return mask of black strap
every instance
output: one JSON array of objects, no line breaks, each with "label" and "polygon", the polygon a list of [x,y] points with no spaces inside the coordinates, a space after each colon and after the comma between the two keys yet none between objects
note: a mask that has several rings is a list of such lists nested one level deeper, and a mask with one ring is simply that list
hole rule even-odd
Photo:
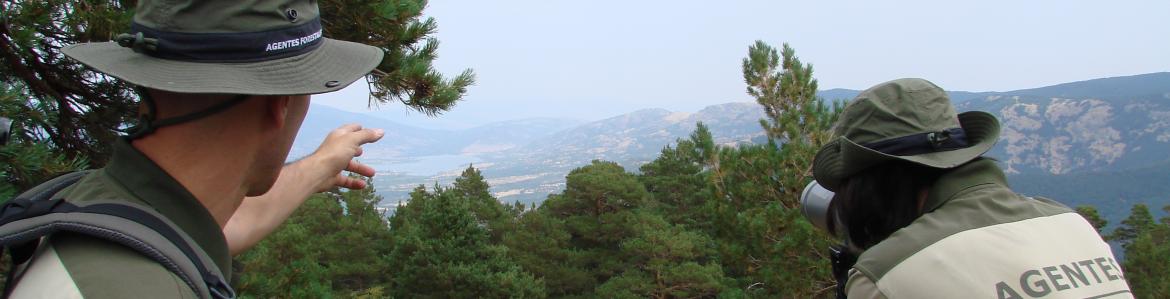
[{"label": "black strap", "polygon": [[[56,203],[51,203],[47,199],[69,186],[77,182],[82,177],[89,173],[89,171],[78,171],[65,174],[49,180],[25,192],[10,200],[0,207],[0,224],[6,224],[23,216],[26,212],[35,211],[27,214],[41,213],[37,216],[49,212]],[[25,263],[35,252],[37,244],[23,243],[25,244],[10,244],[9,248],[11,253],[11,261],[3,294],[3,298],[8,298],[14,284],[16,266]],[[0,255],[2,255],[5,247],[0,247]]]},{"label": "black strap", "polygon": [[841,299],[847,298],[847,291],[846,287],[849,276],[849,271],[857,261],[857,256],[851,252],[848,244],[841,244],[830,247],[831,270],[834,277],[837,281],[837,285],[835,289],[836,293],[836,298]]},{"label": "black strap", "polygon": [[[191,244],[185,241],[177,230],[160,219],[137,208],[113,203],[103,203],[81,207],[69,212],[91,213],[115,216],[136,222],[150,228],[164,237],[178,248],[187,258],[191,260],[202,276],[201,278],[207,285],[214,298],[235,298],[234,291],[222,277],[214,274],[201,262]],[[68,206],[77,207],[67,202],[58,206],[64,206],[63,211],[69,210]],[[218,297],[214,295],[217,291],[224,295],[230,294],[230,297]],[[230,271],[230,269],[221,269],[221,271]]]},{"label": "black strap", "polygon": [[[86,213],[113,216],[128,220],[151,229],[161,235],[182,252],[198,271],[200,277],[189,277],[176,267],[167,269],[187,279],[189,283],[205,283],[212,298],[234,298],[236,294],[224,278],[208,269],[192,245],[183,238],[180,232],[163,220],[136,207],[117,203],[103,203],[81,206],[75,205],[59,198],[48,199],[78,180],[88,172],[75,172],[51,180],[11,200],[0,207],[0,226],[21,220],[57,213]],[[4,297],[8,297],[14,286],[15,266],[27,262],[36,250],[38,239],[63,229],[55,227],[47,230],[42,229],[22,237],[18,240],[9,241],[13,244],[1,244],[12,249],[13,266],[8,274],[8,281],[4,291]],[[121,243],[120,240],[111,240],[109,235],[93,233],[89,230],[66,229],[69,226],[63,226],[66,230]],[[164,256],[142,252],[143,248],[128,246],[163,264],[169,264]],[[196,285],[189,285],[198,293]],[[230,271],[230,269],[221,269],[221,271]],[[135,240],[144,244],[143,240]],[[1,254],[4,247],[0,247]]]}]

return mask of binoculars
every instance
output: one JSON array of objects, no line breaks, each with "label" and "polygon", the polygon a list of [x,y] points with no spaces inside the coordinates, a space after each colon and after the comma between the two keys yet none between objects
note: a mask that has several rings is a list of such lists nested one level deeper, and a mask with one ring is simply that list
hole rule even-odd
[{"label": "binoculars", "polygon": [[12,122],[9,118],[0,117],[0,146],[7,144],[11,132]]},{"label": "binoculars", "polygon": [[826,189],[820,185],[814,180],[807,185],[803,191],[801,197],[801,209],[804,217],[816,227],[824,231],[829,232],[829,225],[830,221],[836,221],[830,215],[830,207],[835,193]]}]

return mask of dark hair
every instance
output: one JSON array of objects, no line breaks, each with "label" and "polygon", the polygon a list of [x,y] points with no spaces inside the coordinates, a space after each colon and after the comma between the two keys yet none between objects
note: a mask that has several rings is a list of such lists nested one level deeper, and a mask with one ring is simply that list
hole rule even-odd
[{"label": "dark hair", "polygon": [[852,245],[864,250],[880,242],[896,231],[908,225],[920,216],[919,195],[922,190],[929,188],[946,169],[937,169],[902,161],[890,161],[868,168],[846,179],[832,201],[830,208],[835,212],[842,227],[838,228],[834,225],[831,229],[839,234],[844,233]]}]

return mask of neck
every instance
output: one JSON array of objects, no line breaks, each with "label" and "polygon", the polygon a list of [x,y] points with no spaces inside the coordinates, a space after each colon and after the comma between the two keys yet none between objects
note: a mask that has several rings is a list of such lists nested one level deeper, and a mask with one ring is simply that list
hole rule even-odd
[{"label": "neck", "polygon": [[[133,146],[150,158],[192,194],[209,212],[222,229],[246,196],[246,180],[254,161],[254,157],[240,154],[251,152],[246,149],[251,145],[244,142],[236,142],[232,138],[198,138],[194,136],[206,136],[193,131],[190,127],[177,126],[165,128],[160,128],[158,132],[132,142]],[[230,144],[219,144],[225,140],[233,140]]]}]

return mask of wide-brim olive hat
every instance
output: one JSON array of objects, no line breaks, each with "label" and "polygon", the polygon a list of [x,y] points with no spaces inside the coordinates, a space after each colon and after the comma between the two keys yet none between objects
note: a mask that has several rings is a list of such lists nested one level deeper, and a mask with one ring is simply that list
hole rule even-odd
[{"label": "wide-brim olive hat", "polygon": [[935,168],[947,169],[959,166],[982,155],[992,148],[999,138],[1000,125],[997,119],[989,113],[977,111],[957,113],[945,91],[931,82],[921,79],[899,79],[880,84],[862,92],[844,108],[833,132],[834,139],[821,148],[814,159],[813,175],[817,182],[829,190],[838,191],[843,180],[865,169],[887,161],[899,160]]},{"label": "wide-brim olive hat", "polygon": [[202,93],[268,95],[315,94],[339,90],[367,74],[382,61],[384,51],[372,46],[324,38],[316,0],[272,0],[250,1],[218,0],[141,0],[138,4],[129,34],[120,34],[115,41],[70,45],[61,49],[64,54],[94,69],[130,83],[149,88],[182,93]]}]

